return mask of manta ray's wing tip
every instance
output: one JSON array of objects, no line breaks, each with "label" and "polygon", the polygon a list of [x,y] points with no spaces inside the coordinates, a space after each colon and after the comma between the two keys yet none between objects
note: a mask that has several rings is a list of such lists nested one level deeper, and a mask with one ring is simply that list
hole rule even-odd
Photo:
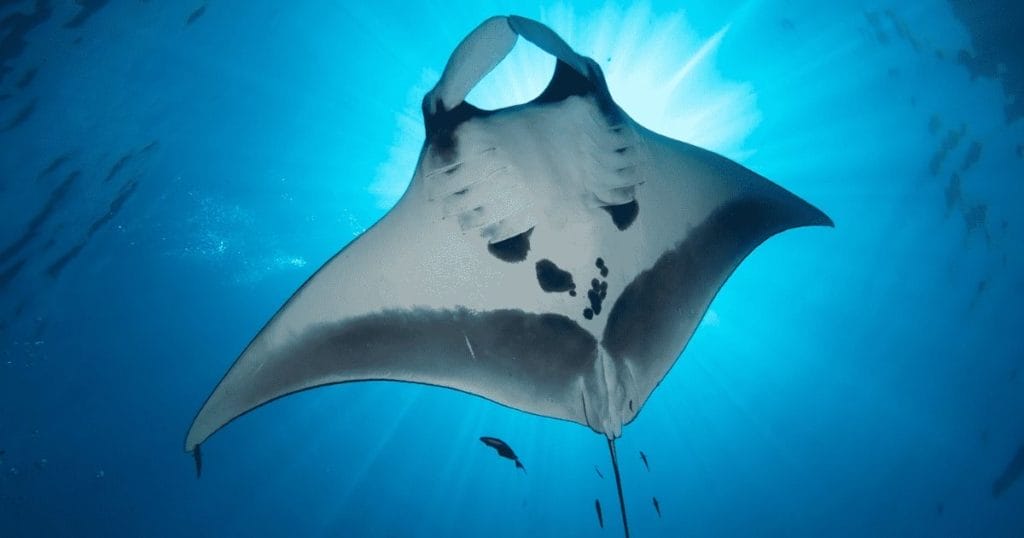
[{"label": "manta ray's wing tip", "polygon": [[835,228],[835,222],[825,213],[819,209],[813,206],[811,206],[813,213],[810,220],[810,226],[820,226],[832,228]]},{"label": "manta ray's wing tip", "polygon": [[782,211],[789,216],[783,220],[789,220],[789,228],[817,226],[835,228],[835,223],[826,213],[814,205],[801,198],[791,194],[789,196],[790,202],[784,204]]}]

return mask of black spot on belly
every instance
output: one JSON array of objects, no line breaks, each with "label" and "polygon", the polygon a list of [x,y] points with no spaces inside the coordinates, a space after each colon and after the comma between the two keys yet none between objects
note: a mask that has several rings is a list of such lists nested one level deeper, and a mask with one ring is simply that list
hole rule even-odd
[{"label": "black spot on belly", "polygon": [[575,283],[574,285],[572,274],[567,271],[561,269],[554,263],[547,259],[542,259],[536,263],[536,270],[537,278],[541,288],[546,292],[563,292],[568,291],[574,295]]},{"label": "black spot on belly", "polygon": [[602,207],[612,218],[614,224],[620,230],[626,230],[635,220],[638,215],[639,209],[638,203],[635,200],[624,204]]},{"label": "black spot on belly", "polygon": [[503,261],[511,263],[516,263],[525,260],[530,249],[530,244],[529,239],[534,228],[531,228],[525,232],[499,242],[488,244],[488,251],[497,258]]},{"label": "black spot on belly", "polygon": [[601,313],[602,305],[602,299],[600,295],[600,292],[594,289],[590,289],[592,290],[588,290],[588,298],[591,305],[589,309],[593,311],[594,315],[598,315]]},{"label": "black spot on belly", "polygon": [[583,316],[588,320],[592,319],[594,314],[591,308],[585,308],[583,311]]}]

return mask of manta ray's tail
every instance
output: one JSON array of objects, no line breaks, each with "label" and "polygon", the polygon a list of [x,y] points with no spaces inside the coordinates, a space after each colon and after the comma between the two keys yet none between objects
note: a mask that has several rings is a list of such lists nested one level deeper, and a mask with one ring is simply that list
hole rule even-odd
[{"label": "manta ray's tail", "polygon": [[608,445],[613,469],[614,473],[623,524],[625,536],[625,538],[629,538],[630,535],[627,521],[626,510],[623,493],[614,439],[608,437]]}]

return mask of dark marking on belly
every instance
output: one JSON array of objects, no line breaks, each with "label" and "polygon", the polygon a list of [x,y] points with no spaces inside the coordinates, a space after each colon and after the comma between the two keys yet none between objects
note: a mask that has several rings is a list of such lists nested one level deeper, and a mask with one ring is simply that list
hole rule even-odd
[{"label": "dark marking on belly", "polygon": [[624,204],[602,207],[612,218],[614,224],[620,231],[625,230],[633,223],[638,215],[639,207],[637,202],[634,200]]},{"label": "dark marking on belly", "polygon": [[[342,364],[349,380],[373,379],[402,380],[429,379],[440,370],[439,363],[460,372],[463,380],[479,379],[482,384],[498,370],[511,388],[502,394],[478,393],[482,396],[509,405],[501,396],[513,393],[512,387],[529,387],[538,394],[563,394],[566,386],[583,373],[591,371],[597,358],[597,340],[569,317],[557,314],[535,314],[513,309],[477,312],[462,308],[446,310],[389,310],[353,319],[314,326],[279,351],[283,354],[305,357],[304,368],[297,368],[287,361],[269,361],[241,394],[239,409],[251,409],[271,399],[294,392],[311,380],[333,378]],[[427,382],[472,392],[473,384],[448,383],[439,378]],[[473,342],[477,358],[452,352],[464,348],[467,339]]]},{"label": "dark marking on belly", "polygon": [[602,300],[600,296],[600,292],[596,289],[588,290],[588,298],[590,302],[590,308],[594,315],[600,315],[602,307]]},{"label": "dark marking on belly", "polygon": [[[584,317],[588,320],[601,313],[603,306],[603,301],[607,298],[608,282],[597,278],[591,279],[591,288],[586,294],[591,306],[585,308],[583,312]],[[600,271],[602,277],[606,277],[609,272],[602,257],[598,257],[595,261],[595,265]]]},{"label": "dark marking on belly", "polygon": [[436,104],[436,110],[432,113],[430,112],[429,93],[422,104],[426,134],[426,141],[434,155],[441,163],[451,164],[457,161],[458,154],[456,130],[461,124],[474,118],[489,116],[493,111],[485,111],[463,102],[455,106],[450,110],[446,110],[446,105],[439,99]]},{"label": "dark marking on belly", "polygon": [[832,224],[826,215],[806,204],[791,204],[772,198],[749,197],[736,200],[717,208],[704,222],[693,228],[685,239],[666,252],[649,268],[639,273],[622,291],[609,311],[601,342],[610,355],[617,359],[628,357],[651,357],[678,354],[689,339],[697,323],[721,285],[739,262],[766,239],[779,232],[793,227]]},{"label": "dark marking on belly", "polygon": [[537,278],[541,288],[546,292],[564,292],[568,291],[574,294],[575,284],[571,273],[560,268],[554,263],[547,259],[542,259],[536,263],[536,270]]},{"label": "dark marking on belly", "polygon": [[568,64],[561,60],[557,60],[554,72],[548,85],[542,93],[532,101],[537,104],[560,102],[571,96],[583,96],[594,92],[596,88],[594,84],[585,74],[581,74]]},{"label": "dark marking on belly", "polygon": [[530,249],[530,244],[529,240],[533,230],[532,226],[529,230],[507,239],[494,243],[488,244],[488,251],[497,258],[503,261],[511,263],[517,263],[525,260]]},{"label": "dark marking on belly", "polygon": [[602,72],[597,63],[586,57],[583,61],[586,73],[581,73],[571,66],[560,59],[556,61],[555,69],[550,82],[543,92],[536,98],[529,103],[534,104],[542,104],[560,102],[572,96],[589,96],[593,97],[599,109],[607,122],[612,125],[617,124],[623,120],[623,114],[612,99]]}]

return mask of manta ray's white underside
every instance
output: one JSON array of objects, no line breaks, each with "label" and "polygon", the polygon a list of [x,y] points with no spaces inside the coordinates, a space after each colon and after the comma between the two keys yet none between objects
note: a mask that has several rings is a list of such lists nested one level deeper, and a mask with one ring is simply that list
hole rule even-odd
[{"label": "manta ray's white underside", "polygon": [[[597,63],[574,52],[544,25],[517,17],[492,17],[458,46],[439,83],[423,100],[427,138],[410,187],[395,208],[322,267],[288,301],[246,348],[203,406],[188,433],[184,448],[191,451],[229,421],[271,400],[304,389],[347,381],[390,380],[431,384],[468,392],[526,412],[578,422],[614,440],[636,415],[683,350],[719,288],[743,258],[768,237],[792,227],[832,224],[822,212],[757,174],[719,155],[656,134],[635,123],[612,101]],[[546,92],[529,104],[483,112],[463,101],[473,86],[508,53],[519,34],[558,58],[556,71]]]}]

